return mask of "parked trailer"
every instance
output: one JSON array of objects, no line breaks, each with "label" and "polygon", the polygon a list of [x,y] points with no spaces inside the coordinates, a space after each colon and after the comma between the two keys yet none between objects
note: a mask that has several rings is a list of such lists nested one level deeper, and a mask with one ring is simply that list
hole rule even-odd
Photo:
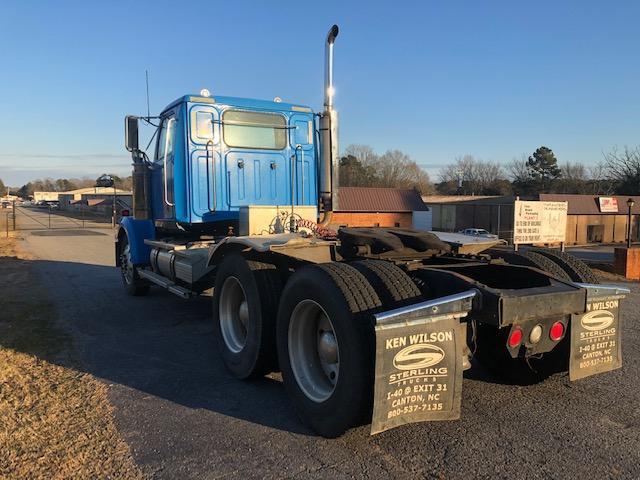
[{"label": "parked trailer", "polygon": [[[224,364],[236,378],[247,379],[279,370],[294,408],[304,423],[323,436],[335,437],[354,426],[371,422],[372,434],[410,422],[460,418],[462,371],[471,367],[472,353],[480,362],[517,382],[537,382],[556,372],[569,371],[572,380],[621,366],[619,316],[620,302],[628,291],[614,286],[602,286],[582,262],[564,253],[545,249],[532,249],[523,254],[498,248],[493,240],[394,228],[331,228],[332,212],[337,209],[338,165],[337,113],[333,107],[333,46],[339,30],[334,25],[327,36],[324,110],[318,114],[300,104],[209,95],[207,91],[178,98],[155,117],[125,117],[125,143],[133,158],[134,217],[123,217],[116,236],[115,255],[128,294],[142,296],[155,284],[185,299],[213,288],[213,326]],[[151,159],[138,145],[139,120],[157,126],[155,155]]]}]

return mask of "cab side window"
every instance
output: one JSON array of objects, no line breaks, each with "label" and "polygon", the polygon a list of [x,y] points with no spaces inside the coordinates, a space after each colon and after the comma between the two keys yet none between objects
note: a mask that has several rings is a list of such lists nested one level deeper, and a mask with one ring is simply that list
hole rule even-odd
[{"label": "cab side window", "polygon": [[154,162],[159,168],[163,168],[163,182],[164,190],[163,194],[165,206],[173,207],[174,203],[174,149],[176,125],[176,117],[172,115],[163,119],[160,128],[158,135],[158,140],[155,159]]},{"label": "cab side window", "polygon": [[167,156],[168,157],[172,157],[174,140],[175,122],[174,117],[169,117],[162,120],[159,133],[155,159],[156,162],[163,162],[165,157],[165,151]]}]

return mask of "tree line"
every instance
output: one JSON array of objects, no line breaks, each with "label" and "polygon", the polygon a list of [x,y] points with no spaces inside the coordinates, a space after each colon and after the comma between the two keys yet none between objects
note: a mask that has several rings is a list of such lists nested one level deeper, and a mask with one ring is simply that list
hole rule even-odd
[{"label": "tree line", "polygon": [[390,187],[415,189],[424,195],[436,193],[446,195],[517,195],[526,196],[544,193],[607,195],[615,194],[640,195],[640,146],[621,149],[616,148],[604,153],[602,161],[588,167],[579,162],[567,162],[560,164],[553,151],[545,146],[541,146],[528,156],[524,154],[505,165],[496,162],[477,159],[471,155],[463,155],[440,169],[438,182],[432,182],[427,173],[406,154],[398,150],[392,150],[378,156],[371,147],[364,145],[349,145],[340,161],[340,186]]},{"label": "tree line", "polygon": [[[354,144],[348,146],[340,160],[340,186],[382,187],[414,189],[424,195],[436,194],[451,195],[534,195],[538,193],[565,193],[599,195],[621,194],[626,195],[640,195],[640,146],[613,149],[604,153],[602,161],[588,167],[579,162],[567,162],[559,164],[554,152],[544,145],[530,155],[523,155],[504,165],[497,162],[480,160],[471,155],[458,156],[452,163],[441,168],[438,182],[433,182],[426,171],[407,154],[397,149],[378,154],[368,145]],[[11,192],[25,198],[32,196],[34,191],[53,191],[62,192],[95,186],[96,179],[84,178],[36,179]],[[132,190],[132,178],[112,175],[119,190]],[[6,187],[0,178],[0,197],[6,193]]]}]

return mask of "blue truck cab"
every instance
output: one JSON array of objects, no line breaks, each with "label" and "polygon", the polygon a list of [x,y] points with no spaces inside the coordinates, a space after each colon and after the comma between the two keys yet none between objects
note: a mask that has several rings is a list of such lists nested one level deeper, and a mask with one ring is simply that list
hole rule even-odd
[{"label": "blue truck cab", "polygon": [[219,222],[237,221],[240,207],[252,205],[315,205],[317,201],[317,154],[314,140],[316,130],[313,112],[309,107],[274,101],[255,100],[232,97],[215,97],[188,95],[178,99],[165,108],[160,117],[151,177],[151,208],[153,221],[176,222],[185,226]]},{"label": "blue truck cab", "polygon": [[159,231],[177,230],[217,234],[237,231],[239,209],[248,205],[297,206],[316,206],[318,201],[318,158],[316,117],[310,107],[282,102],[279,98],[270,101],[232,97],[210,96],[206,90],[199,95],[185,95],[170,103],[159,116],[155,137],[155,154],[146,160],[145,187],[136,190],[145,190],[147,214],[141,216],[134,207],[135,218],[124,218],[121,224],[129,239],[132,258],[135,264],[147,264],[150,250],[144,243],[144,239],[155,239]]}]

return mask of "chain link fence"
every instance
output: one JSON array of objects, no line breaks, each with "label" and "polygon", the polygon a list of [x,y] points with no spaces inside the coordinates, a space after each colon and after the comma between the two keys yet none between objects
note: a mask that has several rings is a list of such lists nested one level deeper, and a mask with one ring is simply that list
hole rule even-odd
[{"label": "chain link fence", "polygon": [[12,236],[12,232],[62,229],[67,230],[90,229],[113,229],[111,216],[105,216],[102,212],[96,213],[86,206],[72,210],[59,210],[53,206],[21,206],[11,205],[0,209],[0,234],[5,237]]}]

